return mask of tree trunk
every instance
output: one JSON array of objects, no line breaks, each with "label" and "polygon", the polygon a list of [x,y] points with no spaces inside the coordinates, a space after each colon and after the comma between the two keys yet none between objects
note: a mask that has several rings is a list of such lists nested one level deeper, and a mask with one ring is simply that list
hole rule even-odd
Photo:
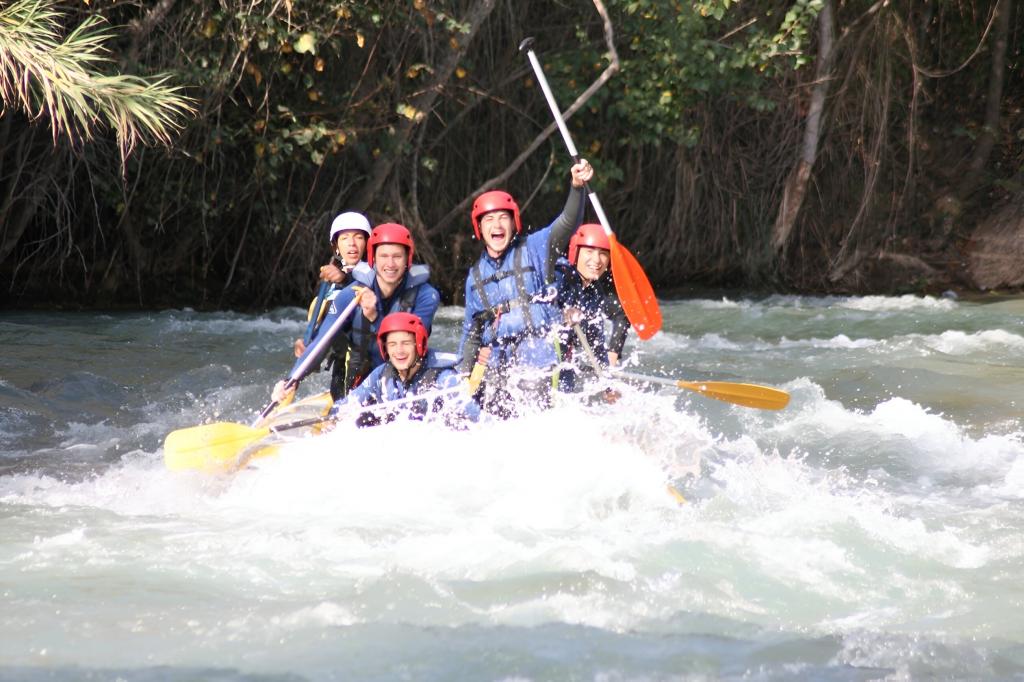
[{"label": "tree trunk", "polygon": [[797,217],[806,195],[807,187],[816,157],[823,127],[823,114],[831,78],[834,31],[832,11],[832,0],[824,0],[818,17],[819,29],[819,45],[815,79],[812,90],[800,158],[787,179],[784,187],[782,200],[772,232],[772,249],[779,259],[784,258],[786,248],[790,242]]},{"label": "tree trunk", "polygon": [[1010,19],[1013,12],[1013,0],[1000,0],[996,3],[993,31],[992,56],[988,91],[987,95],[985,120],[965,176],[957,192],[961,200],[966,199],[977,185],[988,162],[995,143],[1000,123],[1000,113],[1005,77],[1005,67]]}]

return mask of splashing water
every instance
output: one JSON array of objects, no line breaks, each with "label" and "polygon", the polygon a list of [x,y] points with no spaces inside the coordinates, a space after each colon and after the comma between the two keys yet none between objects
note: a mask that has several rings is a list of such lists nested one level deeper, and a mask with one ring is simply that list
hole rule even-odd
[{"label": "splashing water", "polygon": [[[0,679],[437,679],[1008,679],[1024,675],[1024,530],[1024,444],[1018,406],[1024,301],[981,304],[915,297],[781,298],[665,302],[665,330],[649,342],[629,341],[626,361],[634,373],[772,384],[791,392],[792,403],[780,412],[747,409],[671,389],[624,385],[614,406],[560,398],[551,411],[451,431],[438,424],[401,422],[367,430],[344,424],[322,437],[288,439],[279,455],[229,477],[165,471],[160,444],[169,431],[218,419],[248,423],[290,364],[289,341],[304,329],[299,309],[282,309],[263,316],[176,311],[148,314],[6,313],[0,319],[5,355],[0,384]],[[454,349],[460,310],[441,310],[431,346]],[[323,388],[324,376],[304,381],[304,393]]]}]

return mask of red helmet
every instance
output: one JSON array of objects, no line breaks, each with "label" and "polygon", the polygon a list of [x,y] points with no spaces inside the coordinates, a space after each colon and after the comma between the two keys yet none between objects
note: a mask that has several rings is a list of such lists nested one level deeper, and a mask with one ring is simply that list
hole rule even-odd
[{"label": "red helmet", "polygon": [[387,359],[385,344],[386,335],[392,332],[401,331],[414,333],[417,353],[421,357],[426,356],[428,333],[419,317],[414,314],[405,312],[396,312],[388,315],[382,320],[377,334],[378,346],[382,358]]},{"label": "red helmet", "polygon": [[517,233],[521,233],[522,229],[519,207],[511,195],[503,191],[488,191],[479,196],[473,203],[471,216],[475,235],[477,239],[482,239],[479,224],[480,217],[486,213],[498,210],[504,210],[512,213]]},{"label": "red helmet", "polygon": [[366,255],[368,266],[373,267],[376,247],[383,244],[398,244],[408,248],[408,265],[411,265],[414,251],[414,243],[411,233],[405,226],[395,223],[384,223],[375,227],[370,235],[367,244]]},{"label": "red helmet", "polygon": [[573,235],[570,240],[568,248],[568,259],[574,265],[576,264],[580,247],[588,247],[602,249],[610,251],[611,247],[609,238],[603,227],[598,224],[590,223],[581,225]]}]

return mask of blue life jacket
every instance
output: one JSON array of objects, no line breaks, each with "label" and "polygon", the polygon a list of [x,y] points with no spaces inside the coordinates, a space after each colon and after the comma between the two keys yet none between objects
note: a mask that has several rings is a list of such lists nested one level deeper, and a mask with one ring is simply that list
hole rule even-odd
[{"label": "blue life jacket", "polygon": [[[368,287],[377,295],[377,319],[372,323],[362,314],[362,308],[357,306],[349,319],[342,323],[340,333],[346,334],[349,342],[349,351],[347,380],[350,387],[356,385],[373,369],[384,363],[376,343],[376,336],[381,320],[391,312],[411,312],[419,317],[429,332],[435,314],[440,302],[440,295],[429,282],[429,267],[421,264],[413,265],[409,269],[391,297],[384,299],[377,282],[376,272],[365,263],[360,262],[352,271],[352,283],[341,289],[330,292],[327,297],[330,308],[319,329],[329,329],[334,320],[354,300],[357,288]],[[303,362],[304,355],[296,364]]]},{"label": "blue life jacket", "polygon": [[428,283],[430,272],[428,265],[418,264],[410,267],[403,280],[389,299],[384,299],[377,283],[376,272],[366,264],[359,264],[352,272],[354,284],[369,287],[377,296],[377,319],[371,323],[363,314],[361,308],[357,309],[352,319],[349,334],[350,345],[349,368],[350,384],[358,383],[373,369],[384,363],[376,341],[377,331],[382,320],[386,315],[396,312],[411,312],[419,317],[429,333],[431,329],[433,317],[440,303],[440,296],[436,289]]},{"label": "blue life jacket", "polygon": [[[330,292],[344,288],[351,280],[351,274],[342,270],[344,277],[341,283],[336,283],[325,281],[319,281],[317,294],[314,301],[309,307],[307,319],[307,328],[303,338],[304,343],[307,347],[316,337],[325,315],[325,302]],[[336,262],[340,268],[342,263],[336,256],[332,258],[332,263]],[[343,356],[347,348],[342,346],[339,353]],[[366,262],[361,260],[357,265]]]},{"label": "blue life jacket", "polygon": [[[332,409],[333,416],[341,406],[352,403],[366,406],[396,400],[446,388],[458,389],[462,380],[456,369],[456,357],[450,353],[440,353],[428,350],[421,366],[408,381],[403,381],[391,363],[384,363],[371,371],[364,381],[343,398],[337,401]],[[401,409],[409,411],[411,418],[422,418],[429,411],[440,411],[444,404],[459,404],[459,412],[475,421],[479,415],[479,406],[467,394],[461,395],[455,390],[449,395],[435,396],[429,406],[426,400],[407,403]]]},{"label": "blue life jacket", "polygon": [[[465,313],[459,353],[465,363],[466,341],[472,333],[480,333],[480,345],[494,347],[496,352],[507,354],[508,358],[495,358],[499,363],[513,360],[513,356],[520,362],[537,367],[553,364],[556,359],[553,347],[543,341],[543,337],[561,318],[555,303],[555,289],[551,285],[552,275],[547,270],[551,232],[549,226],[523,238],[517,237],[497,259],[490,257],[485,251],[467,275],[465,294]],[[520,348],[530,350],[525,354],[516,350]]]}]

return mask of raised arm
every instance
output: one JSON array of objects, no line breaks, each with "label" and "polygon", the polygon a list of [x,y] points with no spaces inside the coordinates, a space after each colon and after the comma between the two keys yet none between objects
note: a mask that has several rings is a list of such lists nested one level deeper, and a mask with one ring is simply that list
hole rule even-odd
[{"label": "raised arm", "polygon": [[555,263],[559,257],[566,255],[569,241],[575,231],[582,222],[584,215],[586,191],[585,185],[593,177],[594,171],[591,165],[584,158],[571,167],[571,188],[565,204],[561,213],[550,225],[550,230],[544,275],[546,282],[551,282],[553,277]]}]

